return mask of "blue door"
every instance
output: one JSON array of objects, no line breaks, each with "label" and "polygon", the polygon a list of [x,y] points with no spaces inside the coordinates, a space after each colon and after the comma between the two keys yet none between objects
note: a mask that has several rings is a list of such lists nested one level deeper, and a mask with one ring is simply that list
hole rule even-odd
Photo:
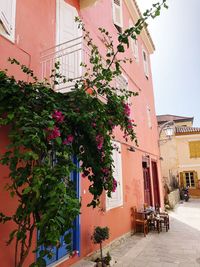
[{"label": "blue door", "polygon": [[[66,244],[64,240],[64,236],[67,233],[71,235],[71,247],[73,251],[77,251],[79,256],[80,254],[80,216],[76,216],[78,217],[74,220],[74,226],[73,228],[68,230],[63,236],[60,237],[60,248],[52,247],[47,248],[52,252],[53,256],[50,260],[47,256],[43,259],[45,259],[47,265],[51,264],[51,263],[55,262],[68,254],[69,252],[66,248]],[[80,198],[80,185],[79,174],[77,171],[73,171],[70,175],[71,180],[73,181],[76,188],[76,193],[78,198]],[[75,156],[74,158],[73,156],[73,162],[77,167],[78,168],[79,167],[79,163]],[[43,250],[45,246],[41,246],[41,250]],[[37,258],[39,255],[39,250],[37,253]]]}]

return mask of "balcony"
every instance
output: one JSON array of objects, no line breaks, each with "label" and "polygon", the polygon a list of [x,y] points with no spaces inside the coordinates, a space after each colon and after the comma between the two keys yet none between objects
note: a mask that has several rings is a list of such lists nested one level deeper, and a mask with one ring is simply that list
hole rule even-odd
[{"label": "balcony", "polygon": [[[86,62],[86,55],[83,43],[83,37],[79,37],[74,39],[58,45],[51,48],[42,52],[40,57],[41,69],[41,73],[42,79],[47,79],[52,86],[56,90],[54,91],[65,93],[71,90],[75,83],[77,79],[81,79],[83,72],[83,68],[80,66],[81,62]],[[53,78],[50,78],[53,69],[55,69],[55,64],[59,62],[60,66],[58,73],[61,75],[66,77],[66,80],[70,79],[72,81],[63,84],[63,79],[58,79],[58,85],[54,85]]]},{"label": "balcony", "polygon": [[[88,68],[92,67],[89,59],[91,52],[89,48],[85,43],[82,36],[66,42],[58,45],[46,50],[41,53],[40,61],[41,65],[41,76],[42,80],[47,79],[51,86],[57,92],[66,93],[70,91],[74,86],[76,81],[82,77],[84,73],[85,68],[81,66],[81,62],[82,63],[86,64]],[[112,82],[114,86],[120,90],[128,90],[128,78],[124,75],[120,75]],[[57,80],[59,85],[54,85],[54,78],[51,78],[52,70],[56,69],[55,68],[55,64],[59,62],[61,67],[57,71],[58,75],[64,76],[67,80],[71,80],[65,83],[64,84],[63,79],[59,78]],[[107,60],[103,59],[105,66],[106,68],[106,61]],[[119,90],[116,94],[120,94]]]}]

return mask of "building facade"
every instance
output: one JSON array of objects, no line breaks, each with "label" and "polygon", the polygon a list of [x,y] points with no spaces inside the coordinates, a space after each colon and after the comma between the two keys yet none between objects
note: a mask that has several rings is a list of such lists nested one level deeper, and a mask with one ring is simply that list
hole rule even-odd
[{"label": "building facade", "polygon": [[[163,206],[162,190],[158,141],[157,124],[155,112],[150,57],[154,50],[154,45],[148,32],[145,28],[136,41],[132,41],[124,56],[133,58],[133,63],[123,65],[123,74],[116,83],[116,87],[122,86],[139,93],[139,96],[130,99],[131,104],[131,116],[137,125],[136,132],[139,146],[137,147],[130,141],[125,142],[119,128],[115,132],[115,142],[119,149],[120,153],[116,151],[113,155],[115,164],[115,174],[118,184],[117,189],[110,200],[103,194],[100,207],[95,209],[86,207],[91,199],[88,189],[90,182],[78,174],[75,178],[78,192],[82,200],[81,215],[77,219],[74,232],[73,248],[76,253],[71,259],[64,249],[64,245],[59,249],[55,249],[55,255],[51,260],[47,260],[47,264],[56,264],[61,267],[69,266],[89,254],[96,249],[91,240],[91,236],[95,226],[108,226],[110,230],[110,242],[131,231],[131,207],[136,205],[139,210],[143,208],[144,203],[151,205],[159,204]],[[62,74],[70,78],[81,78],[82,70],[79,63],[83,60],[87,61],[88,53],[87,49],[84,45],[81,32],[74,21],[74,16],[80,16],[99,49],[103,51],[103,44],[99,35],[98,27],[105,27],[111,34],[115,43],[119,32],[135,24],[140,16],[140,12],[135,1],[127,0],[121,1],[95,0],[42,0],[1,0],[0,5],[0,49],[1,53],[0,62],[0,69],[8,69],[8,73],[19,79],[26,79],[28,78],[6,60],[10,57],[14,58],[31,68],[38,77],[42,79],[48,77],[55,62],[60,61]],[[14,243],[7,247],[5,243],[12,228],[12,224],[0,225],[0,249],[5,252],[0,254],[0,262],[4,262],[4,267],[14,266]],[[3,187],[9,182],[8,171],[5,167],[0,166],[0,178],[1,182],[0,193],[0,211],[11,214],[17,203],[16,199],[11,200],[9,195]],[[0,153],[5,152],[6,146],[9,142],[7,130],[0,126]],[[66,94],[73,84],[60,85],[54,89]],[[26,267],[35,260],[35,255],[31,253],[25,264]],[[35,233],[35,244],[37,239],[37,234]]]},{"label": "building facade", "polygon": [[[174,186],[172,185],[174,178],[179,180],[179,186],[184,187],[188,186],[191,196],[200,196],[200,188],[199,184],[200,178],[200,128],[196,127],[193,127],[193,117],[185,117],[170,115],[159,115],[157,117],[159,128],[162,132],[160,135],[160,148],[162,160],[161,165],[163,180],[170,186]],[[174,133],[169,139],[164,132],[168,124],[168,122],[172,125]],[[166,127],[162,128],[164,124]]]}]

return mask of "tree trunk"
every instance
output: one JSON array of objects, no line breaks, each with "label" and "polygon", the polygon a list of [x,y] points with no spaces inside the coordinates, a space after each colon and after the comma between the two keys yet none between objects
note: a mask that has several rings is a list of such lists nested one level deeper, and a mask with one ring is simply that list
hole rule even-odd
[{"label": "tree trunk", "polygon": [[102,246],[102,242],[100,242],[100,254],[102,266],[104,266],[103,261],[103,257]]}]

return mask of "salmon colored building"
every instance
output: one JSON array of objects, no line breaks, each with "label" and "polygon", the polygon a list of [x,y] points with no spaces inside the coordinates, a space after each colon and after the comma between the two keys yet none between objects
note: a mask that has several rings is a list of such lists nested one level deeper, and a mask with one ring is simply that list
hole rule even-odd
[{"label": "salmon colored building", "polygon": [[[110,238],[107,243],[111,242],[132,231],[131,219],[131,207],[136,205],[139,210],[143,208],[144,203],[151,205],[159,204],[163,207],[162,186],[160,179],[160,159],[158,145],[157,123],[155,112],[150,56],[154,51],[154,46],[148,31],[144,29],[136,41],[132,41],[124,56],[133,58],[133,63],[123,65],[123,75],[115,82],[116,87],[125,88],[139,93],[139,96],[130,99],[131,104],[131,116],[137,125],[136,130],[139,146],[137,147],[130,141],[126,142],[118,129],[115,133],[115,142],[121,152],[114,151],[113,155],[115,166],[115,174],[118,184],[117,190],[109,200],[104,194],[99,208],[94,209],[86,207],[92,198],[88,191],[89,181],[77,174],[74,178],[77,185],[77,192],[82,200],[81,215],[77,218],[73,232],[73,247],[77,254],[70,259],[64,245],[54,251],[56,256],[46,262],[52,266],[67,267],[94,251],[97,247],[92,244],[91,235],[95,226],[108,226],[110,230]],[[87,61],[88,53],[81,36],[82,34],[74,21],[75,16],[80,16],[85,24],[86,28],[91,34],[95,43],[103,54],[103,46],[98,29],[100,26],[105,28],[112,34],[115,43],[119,32],[133,25],[141,17],[137,4],[134,0],[32,0],[0,0],[0,69],[8,68],[9,74],[21,79],[28,79],[17,68],[7,62],[8,57],[15,58],[32,69],[38,77],[43,78],[49,76],[49,71],[58,59],[61,64],[61,72],[69,78],[81,78],[82,70],[79,63],[83,60]],[[0,224],[0,261],[3,267],[14,267],[14,244],[6,246],[6,241],[13,225],[8,223],[4,225]],[[17,199],[10,199],[9,194],[5,191],[4,186],[8,181],[8,170],[0,165],[0,211],[7,213],[11,212],[16,208]],[[0,153],[3,153],[8,142],[8,132],[0,126]],[[60,85],[54,89],[66,93],[73,84]],[[36,256],[31,253],[26,262],[26,266],[33,262]],[[35,243],[37,238],[35,233]]]}]

